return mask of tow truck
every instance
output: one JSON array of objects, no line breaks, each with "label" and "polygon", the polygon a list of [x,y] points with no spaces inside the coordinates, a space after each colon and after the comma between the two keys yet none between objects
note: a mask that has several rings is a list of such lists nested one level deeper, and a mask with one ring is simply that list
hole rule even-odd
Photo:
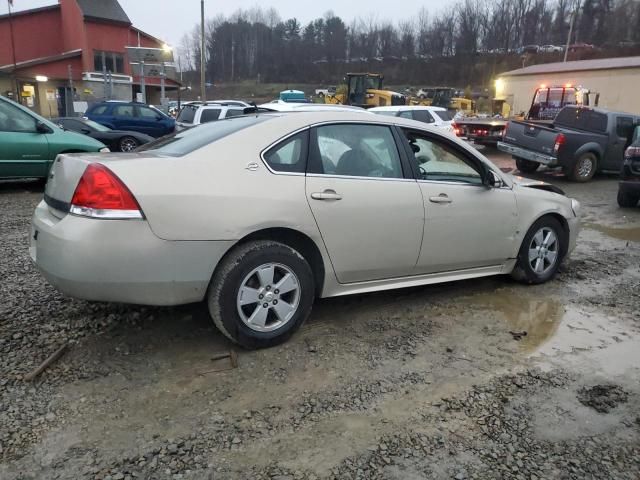
[{"label": "tow truck", "polygon": [[570,105],[597,106],[599,101],[599,94],[594,93],[582,87],[569,84],[562,86],[548,86],[543,84],[535,90],[530,108],[526,115],[507,118],[500,116],[489,118],[473,118],[456,120],[454,127],[456,134],[461,137],[465,137],[477,144],[486,145],[495,147],[502,138],[509,120],[523,120],[544,125],[552,125],[556,116],[563,107]]}]

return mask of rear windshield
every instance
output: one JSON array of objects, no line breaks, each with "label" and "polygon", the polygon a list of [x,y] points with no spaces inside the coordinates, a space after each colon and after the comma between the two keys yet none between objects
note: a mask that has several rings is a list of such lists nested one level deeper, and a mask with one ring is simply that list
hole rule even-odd
[{"label": "rear windshield", "polygon": [[196,111],[198,107],[196,106],[191,106],[187,105],[182,108],[176,120],[182,123],[193,123],[194,121]]},{"label": "rear windshield", "polygon": [[448,110],[444,110],[446,111],[434,111],[433,113],[439,117],[442,121],[453,121],[456,114],[456,112]]},{"label": "rear windshield", "polygon": [[607,116],[602,113],[596,112],[590,109],[582,108],[564,108],[557,116],[554,123],[560,126],[582,130],[602,133],[606,133],[607,129]]},{"label": "rear windshield", "polygon": [[262,115],[253,115],[232,118],[215,122],[206,123],[171,135],[160,138],[137,149],[137,151],[152,151],[155,153],[178,157],[186,155],[205,146],[215,142],[227,136],[265,121],[274,117]]}]

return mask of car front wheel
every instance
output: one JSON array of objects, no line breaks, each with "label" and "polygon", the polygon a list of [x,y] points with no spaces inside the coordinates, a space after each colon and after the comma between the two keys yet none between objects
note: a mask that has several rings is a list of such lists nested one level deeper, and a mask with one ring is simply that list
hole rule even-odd
[{"label": "car front wheel", "polygon": [[598,164],[598,160],[595,154],[588,151],[580,156],[572,167],[565,168],[564,172],[571,181],[580,182],[586,182],[592,179],[596,172]]},{"label": "car front wheel", "polygon": [[238,246],[225,257],[218,267],[210,285],[207,299],[209,312],[217,328],[227,337],[244,348],[253,349],[272,347],[285,341],[309,318],[315,294],[314,277],[308,262],[294,249],[281,243],[272,241],[256,241]]},{"label": "car front wheel", "polygon": [[517,263],[512,275],[516,280],[530,284],[540,284],[552,279],[556,274],[565,254],[566,233],[559,221],[552,217],[547,216],[540,219],[534,223],[525,236],[519,252]]}]

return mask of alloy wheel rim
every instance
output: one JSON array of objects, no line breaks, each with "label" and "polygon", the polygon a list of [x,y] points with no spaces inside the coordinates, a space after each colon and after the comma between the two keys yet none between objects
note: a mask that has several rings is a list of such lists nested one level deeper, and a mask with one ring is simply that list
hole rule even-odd
[{"label": "alloy wheel rim", "polygon": [[270,332],[278,329],[289,323],[297,311],[300,302],[301,290],[300,282],[294,272],[287,266],[276,263],[268,263],[259,266],[250,272],[241,282],[237,295],[237,311],[243,323],[252,330],[260,332]]},{"label": "alloy wheel rim", "polygon": [[137,143],[131,140],[126,139],[121,142],[121,150],[124,152],[129,152],[133,150],[137,147]]},{"label": "alloy wheel rim", "polygon": [[591,173],[593,169],[593,162],[591,158],[588,157],[586,158],[581,159],[578,168],[578,172],[579,176],[584,178],[589,176]]},{"label": "alloy wheel rim", "polygon": [[548,227],[543,227],[536,232],[531,241],[528,256],[530,265],[533,271],[539,275],[543,275],[551,270],[557,264],[559,253],[559,244],[558,237],[554,230]]}]

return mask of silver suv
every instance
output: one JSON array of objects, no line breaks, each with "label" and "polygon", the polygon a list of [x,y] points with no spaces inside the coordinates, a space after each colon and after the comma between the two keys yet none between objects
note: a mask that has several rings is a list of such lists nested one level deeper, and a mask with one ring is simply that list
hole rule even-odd
[{"label": "silver suv", "polygon": [[234,101],[193,102],[185,105],[180,111],[176,120],[177,126],[181,129],[192,127],[200,124],[232,117],[243,115],[246,108],[250,108],[252,106],[245,102],[232,100]]}]

